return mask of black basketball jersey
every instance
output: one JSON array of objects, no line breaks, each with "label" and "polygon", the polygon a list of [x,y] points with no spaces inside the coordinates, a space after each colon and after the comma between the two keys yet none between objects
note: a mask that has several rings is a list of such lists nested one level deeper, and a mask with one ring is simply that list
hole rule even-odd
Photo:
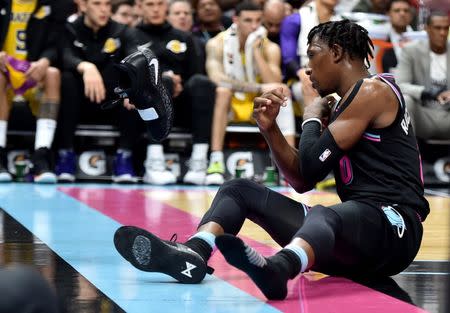
[{"label": "black basketball jersey", "polygon": [[[422,165],[417,143],[403,97],[391,74],[381,74],[377,77],[391,87],[399,101],[399,110],[393,123],[387,127],[379,129],[369,128],[364,132],[358,143],[351,148],[341,159],[334,169],[337,191],[342,201],[355,200],[363,201],[368,200],[381,203],[404,205],[413,209],[419,214],[422,222],[429,213],[429,204],[424,197]],[[343,103],[336,106],[331,116],[331,121],[335,120],[350,104],[359,90],[363,80],[359,80],[348,97]]]}]

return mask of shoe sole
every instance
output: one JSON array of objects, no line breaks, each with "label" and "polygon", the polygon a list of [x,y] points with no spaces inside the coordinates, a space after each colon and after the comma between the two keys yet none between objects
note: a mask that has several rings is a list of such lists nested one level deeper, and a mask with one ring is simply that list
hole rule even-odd
[{"label": "shoe sole", "polygon": [[131,226],[122,226],[115,232],[114,239],[114,244],[118,252],[135,267],[141,270],[149,272],[158,272],[166,274],[172,277],[181,283],[192,284],[199,283],[205,277],[207,268],[206,264],[198,254],[190,249],[172,245],[166,243],[162,240],[150,233],[142,229]]},{"label": "shoe sole", "polygon": [[57,178],[55,174],[51,173],[44,173],[34,177],[34,181],[35,183],[46,184],[53,184],[57,183]]},{"label": "shoe sole", "polygon": [[137,183],[138,181],[137,177],[132,176],[128,174],[124,174],[126,175],[114,176],[112,177],[112,181],[115,183],[130,184]]},{"label": "shoe sole", "polygon": [[57,176],[59,182],[74,182],[75,180],[75,176],[71,174],[67,173],[63,173],[59,175],[58,174],[58,178]]}]

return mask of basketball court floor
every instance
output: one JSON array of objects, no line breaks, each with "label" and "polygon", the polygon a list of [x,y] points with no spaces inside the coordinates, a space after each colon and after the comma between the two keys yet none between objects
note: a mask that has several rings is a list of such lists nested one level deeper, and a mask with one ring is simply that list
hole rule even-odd
[{"label": "basketball court floor", "polygon": [[[313,313],[336,312],[354,313],[367,312],[401,313],[424,312],[449,312],[445,305],[448,295],[450,230],[450,198],[447,192],[430,192],[427,197],[431,205],[431,213],[424,225],[425,231],[421,250],[412,265],[403,272],[391,278],[381,278],[377,281],[357,283],[343,278],[331,277],[311,272],[304,274],[290,282],[288,298],[283,301],[267,301],[247,277],[227,264],[219,253],[215,253],[210,264],[216,270],[199,285],[183,285],[162,274],[142,272],[134,268],[117,254],[112,241],[115,230],[122,225],[135,225],[146,229],[168,240],[175,232],[179,241],[183,242],[194,232],[201,217],[209,206],[218,188],[177,186],[165,187],[111,185],[107,184],[85,184],[46,186],[23,183],[0,184],[0,266],[12,263],[24,263],[34,265],[55,288],[66,312],[190,312],[243,312],[247,313],[290,312]],[[279,248],[266,233],[248,221],[239,236],[263,254],[271,254]],[[335,193],[313,191],[302,195],[296,194],[292,189],[279,187],[278,191],[310,205],[319,203],[329,205],[339,201]]]}]

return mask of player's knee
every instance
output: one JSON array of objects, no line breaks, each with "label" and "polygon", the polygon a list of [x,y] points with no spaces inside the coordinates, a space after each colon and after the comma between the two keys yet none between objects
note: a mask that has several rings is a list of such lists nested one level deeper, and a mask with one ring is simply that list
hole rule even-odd
[{"label": "player's knee", "polygon": [[56,79],[60,80],[61,78],[61,73],[59,69],[55,67],[48,67],[48,69],[46,71],[46,77],[53,80]]},{"label": "player's knee", "polygon": [[256,183],[247,179],[238,178],[238,179],[229,180],[222,185],[221,186],[218,192],[219,193],[230,193],[237,194],[235,193],[241,194],[245,194],[245,191]]}]

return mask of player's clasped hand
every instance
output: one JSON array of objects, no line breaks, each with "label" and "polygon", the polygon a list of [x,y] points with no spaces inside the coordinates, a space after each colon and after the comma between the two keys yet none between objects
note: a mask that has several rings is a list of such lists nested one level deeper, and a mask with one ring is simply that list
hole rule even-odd
[{"label": "player's clasped hand", "polygon": [[287,97],[284,94],[282,88],[277,88],[267,92],[263,93],[261,96],[254,99],[253,116],[258,125],[261,130],[267,130],[275,125],[275,120],[279,112],[281,106],[286,106]]},{"label": "player's clasped hand", "polygon": [[336,102],[336,99],[332,96],[328,96],[323,98],[316,97],[309,105],[305,106],[303,117],[303,121],[310,118],[318,118],[322,120],[323,125],[327,124],[332,108]]}]

